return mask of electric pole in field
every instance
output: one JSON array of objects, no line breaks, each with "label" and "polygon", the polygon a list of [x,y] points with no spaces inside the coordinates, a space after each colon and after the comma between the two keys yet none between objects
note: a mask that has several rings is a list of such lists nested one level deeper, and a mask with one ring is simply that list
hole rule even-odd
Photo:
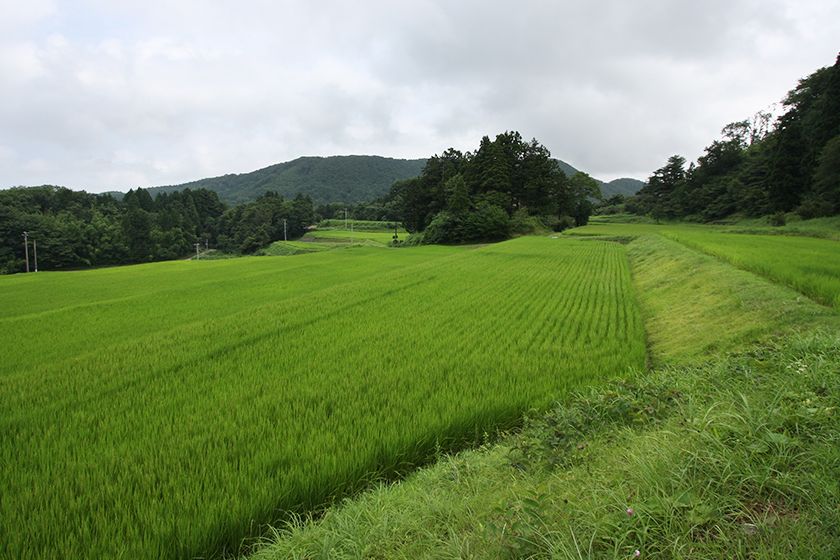
[{"label": "electric pole in field", "polygon": [[284,231],[284,242],[287,241],[287,221],[284,217],[283,221]]},{"label": "electric pole in field", "polygon": [[345,232],[348,228],[348,217],[347,210],[345,207],[344,211],[345,223]]},{"label": "electric pole in field", "polygon": [[196,260],[200,260],[200,256],[199,251],[200,243],[196,242],[194,244],[196,251]]},{"label": "electric pole in field", "polygon": [[37,250],[37,240],[33,239],[33,243],[34,263],[34,272],[38,272]]},{"label": "electric pole in field", "polygon": [[25,253],[26,267],[26,272],[29,273],[30,271],[29,264],[28,241],[28,232],[24,230],[23,234],[24,240]]}]

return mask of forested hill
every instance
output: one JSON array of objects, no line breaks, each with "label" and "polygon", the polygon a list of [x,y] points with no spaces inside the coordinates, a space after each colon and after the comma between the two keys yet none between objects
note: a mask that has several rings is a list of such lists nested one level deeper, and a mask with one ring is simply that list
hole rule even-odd
[{"label": "forested hill", "polygon": [[[203,179],[178,185],[155,187],[146,189],[153,197],[162,192],[174,192],[189,188],[193,190],[202,188],[216,192],[224,203],[232,205],[253,201],[266,192],[274,191],[289,199],[299,193],[307,195],[317,204],[341,203],[352,204],[373,200],[386,195],[394,182],[419,176],[427,159],[395,159],[378,156],[354,156],[301,157],[291,161],[277,164],[252,172]],[[598,181],[605,198],[619,193],[626,196],[634,195],[645,183],[635,179],[619,179],[606,183]],[[567,177],[571,177],[579,170],[561,160],[557,160]]]},{"label": "forested hill", "polygon": [[[618,194],[627,197],[635,195],[646,183],[637,179],[629,178],[620,178],[607,182],[595,179],[599,186],[602,194],[605,199]],[[564,161],[557,159],[558,164],[566,176],[570,178],[580,171]]]},{"label": "forested hill", "polygon": [[782,101],[783,112],[774,122],[770,113],[761,111],[749,119],[728,124],[721,131],[721,138],[713,141],[695,163],[689,163],[680,155],[672,155],[663,167],[654,171],[634,201],[628,201],[627,210],[659,219],[688,219],[708,222],[736,216],[758,217],[770,215],[774,224],[783,225],[787,213],[794,212],[804,219],[840,214],[840,53],[833,65],[821,68],[799,81]]},{"label": "forested hill", "polygon": [[291,161],[277,164],[249,173],[224,175],[219,177],[203,179],[179,185],[156,187],[147,189],[153,197],[159,193],[202,188],[217,192],[222,201],[232,205],[255,200],[261,195],[269,191],[276,192],[289,199],[300,193],[307,195],[317,204],[334,202],[353,203],[375,199],[385,194],[395,181],[418,176],[425,165],[426,159],[395,159],[378,156],[346,156],[316,157],[301,157]]},{"label": "forested hill", "polygon": [[622,195],[626,197],[635,195],[645,184],[644,182],[637,179],[629,178],[619,178],[606,183],[601,183],[601,192],[605,199],[615,195]]}]

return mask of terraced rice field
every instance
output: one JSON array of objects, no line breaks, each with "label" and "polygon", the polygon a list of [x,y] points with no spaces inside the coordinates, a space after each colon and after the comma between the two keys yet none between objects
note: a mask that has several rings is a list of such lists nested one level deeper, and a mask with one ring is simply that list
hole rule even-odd
[{"label": "terraced rice field", "polygon": [[[359,231],[328,229],[322,230],[318,229],[307,233],[305,237],[313,238],[319,241],[334,241],[339,240],[348,241],[374,241],[386,245],[393,239],[394,231],[367,231],[363,230]],[[399,239],[405,240],[409,234],[403,232],[399,232]]]},{"label": "terraced rice field", "polygon": [[741,233],[732,227],[715,228],[699,225],[683,224],[673,225],[602,223],[593,224],[567,231],[568,236],[602,236],[610,238],[623,237],[637,237],[643,235],[660,235],[679,242],[683,245],[721,259],[739,268],[758,274],[775,282],[792,288],[820,303],[840,309],[840,242],[832,238],[836,231],[828,229],[818,231],[820,237],[792,235]]},{"label": "terraced rice field", "polygon": [[709,233],[687,229],[667,231],[665,235],[688,246],[723,259],[738,267],[758,274],[776,282],[789,286],[819,302],[840,309],[840,241],[801,236],[739,234],[735,233]]},{"label": "terraced rice field", "polygon": [[0,366],[0,463],[0,553],[7,558],[184,558],[236,550],[245,536],[260,534],[261,525],[362,485],[378,474],[386,477],[428,460],[439,450],[478,440],[484,432],[512,424],[526,409],[544,407],[571,388],[645,366],[644,334],[622,245],[569,239],[525,238],[477,249],[434,247],[389,250],[366,248],[275,258],[173,262],[81,272],[47,273],[0,278],[0,340],[5,355]]}]

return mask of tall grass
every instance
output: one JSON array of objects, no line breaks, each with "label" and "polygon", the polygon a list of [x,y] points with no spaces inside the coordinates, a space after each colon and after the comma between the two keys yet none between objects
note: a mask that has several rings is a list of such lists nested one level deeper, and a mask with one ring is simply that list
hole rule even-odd
[{"label": "tall grass", "polygon": [[644,365],[644,333],[632,293],[623,247],[608,243],[540,238],[524,238],[475,250],[430,247],[401,251],[363,249],[303,255],[292,258],[166,263],[80,273],[41,274],[0,280],[4,304],[0,335],[6,358],[0,372],[0,399],[4,405],[0,428],[0,541],[8,558],[182,558],[236,550],[244,536],[260,534],[262,525],[367,483],[374,476],[389,476],[432,458],[437,451],[477,440],[487,430],[512,425],[526,409],[545,406],[575,386]]}]

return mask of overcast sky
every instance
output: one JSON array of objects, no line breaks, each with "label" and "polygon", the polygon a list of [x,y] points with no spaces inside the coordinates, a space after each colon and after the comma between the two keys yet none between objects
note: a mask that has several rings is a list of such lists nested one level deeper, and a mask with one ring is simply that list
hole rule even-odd
[{"label": "overcast sky", "polygon": [[0,186],[54,184],[96,192],[175,183],[233,172],[245,172],[304,155],[369,154],[408,158],[427,157],[448,147],[473,150],[481,137],[512,129],[542,142],[554,155],[603,180],[626,176],[643,179],[675,152],[694,160],[727,123],[744,118],[780,100],[799,78],[833,63],[840,47],[840,3],[835,0],[713,0],[485,1],[430,0],[409,2],[145,0],[141,2],[109,0],[0,0]]}]

